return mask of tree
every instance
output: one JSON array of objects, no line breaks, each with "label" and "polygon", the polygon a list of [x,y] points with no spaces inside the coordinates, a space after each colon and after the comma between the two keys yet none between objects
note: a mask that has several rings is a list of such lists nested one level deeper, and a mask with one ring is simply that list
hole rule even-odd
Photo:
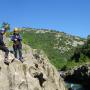
[{"label": "tree", "polygon": [[10,30],[10,24],[5,22],[3,22],[2,25],[2,27],[7,28],[5,29]]}]

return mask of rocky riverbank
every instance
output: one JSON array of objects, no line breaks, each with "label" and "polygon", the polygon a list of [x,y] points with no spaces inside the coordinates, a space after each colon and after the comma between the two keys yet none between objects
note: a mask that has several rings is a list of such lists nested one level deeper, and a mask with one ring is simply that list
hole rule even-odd
[{"label": "rocky riverbank", "polygon": [[82,65],[78,67],[76,67],[72,69],[65,71],[60,71],[60,75],[63,79],[64,77],[64,80],[70,82],[70,83],[74,83],[83,85],[86,89],[84,90],[90,90],[90,84],[89,86],[90,82],[90,64],[84,64],[86,65]]}]

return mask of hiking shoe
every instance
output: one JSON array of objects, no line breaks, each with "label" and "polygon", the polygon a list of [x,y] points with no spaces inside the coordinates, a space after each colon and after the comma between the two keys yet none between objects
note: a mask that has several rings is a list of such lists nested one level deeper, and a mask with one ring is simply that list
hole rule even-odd
[{"label": "hiking shoe", "polygon": [[25,61],[21,59],[19,60],[23,63]]},{"label": "hiking shoe", "polygon": [[23,63],[24,62],[23,57],[21,58],[18,59]]},{"label": "hiking shoe", "polygon": [[25,61],[21,60],[19,60],[23,63]]},{"label": "hiking shoe", "polygon": [[6,60],[4,60],[4,63],[9,66],[9,62]]}]

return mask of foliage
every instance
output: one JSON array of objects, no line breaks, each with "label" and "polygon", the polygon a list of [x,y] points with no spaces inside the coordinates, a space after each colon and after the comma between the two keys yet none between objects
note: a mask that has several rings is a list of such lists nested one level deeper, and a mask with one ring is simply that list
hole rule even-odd
[{"label": "foliage", "polygon": [[[34,29],[34,30],[31,28],[21,28],[20,30],[22,31],[20,32],[23,38],[23,43],[30,45],[31,47],[36,49],[43,50],[45,52],[49,59],[51,63],[55,66],[56,66],[57,69],[66,70],[71,68],[75,66],[78,66],[85,63],[90,62],[90,35],[88,36],[86,42],[85,39],[82,38],[69,35],[63,32],[59,32],[51,30],[47,31],[49,30],[38,30]],[[78,47],[74,47],[72,46],[73,42],[73,41],[85,41],[84,45],[79,46],[81,45],[76,46]],[[11,32],[12,33],[8,33],[7,36],[9,36],[13,33]],[[10,41],[10,45],[12,44]]]},{"label": "foliage", "polygon": [[[20,27],[20,32],[23,38],[23,43],[30,45],[32,48],[36,49],[43,50],[48,57],[51,63],[58,69],[67,70],[69,68],[73,68],[71,67],[76,66],[82,64],[84,62],[86,62],[90,60],[86,57],[89,56],[89,52],[88,53],[87,50],[87,46],[90,47],[90,45],[86,43],[90,42],[88,41],[90,40],[88,36],[88,40],[83,46],[73,47],[72,44],[74,40],[80,42],[78,41],[83,41],[83,39],[78,37],[70,36],[72,35],[67,35],[67,34],[63,32],[59,32],[51,30],[47,31],[49,30],[34,30],[31,28],[23,28],[21,29]],[[13,33],[11,32],[6,35],[9,36]],[[9,45],[10,44],[9,46],[13,45],[12,44],[10,41]],[[88,52],[89,50],[89,49],[88,47]]]},{"label": "foliage", "polygon": [[[69,41],[72,43],[75,38],[74,36],[67,35],[67,34],[63,32],[59,32],[51,30],[47,31],[49,30],[34,30],[30,28],[26,28],[22,29],[23,31],[21,32],[23,39],[23,41],[24,43],[29,45],[33,48],[40,49],[44,51],[50,60],[53,65],[56,66],[57,69],[61,69],[63,66],[67,64],[67,60],[70,59],[70,58],[72,55],[74,51],[74,47],[71,46],[73,45],[66,45],[66,42]],[[61,37],[57,37],[58,33],[60,36]],[[70,48],[70,50],[66,50],[69,48]],[[60,49],[58,48],[63,47]],[[81,41],[81,38],[80,39]]]},{"label": "foliage", "polygon": [[83,46],[78,46],[75,50],[73,56],[71,57],[71,61],[74,60],[72,61],[79,62],[88,62],[86,61],[90,62],[90,34],[87,38],[87,39],[84,44]]}]

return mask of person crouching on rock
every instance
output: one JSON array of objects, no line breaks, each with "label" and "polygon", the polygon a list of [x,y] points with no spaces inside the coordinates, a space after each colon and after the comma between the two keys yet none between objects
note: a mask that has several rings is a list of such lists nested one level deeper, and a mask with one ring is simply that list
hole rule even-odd
[{"label": "person crouching on rock", "polygon": [[9,65],[8,58],[9,51],[5,44],[3,40],[3,37],[8,29],[10,29],[10,28],[9,24],[3,23],[3,26],[1,30],[0,31],[0,50],[4,51],[5,53],[4,63],[7,65]]},{"label": "person crouching on rock", "polygon": [[22,42],[21,44],[22,39],[21,35],[19,33],[18,28],[14,28],[13,35],[12,34],[11,39],[13,42],[13,49],[15,58],[18,58],[17,55],[17,50],[19,52],[19,60],[23,63],[22,50]]}]

